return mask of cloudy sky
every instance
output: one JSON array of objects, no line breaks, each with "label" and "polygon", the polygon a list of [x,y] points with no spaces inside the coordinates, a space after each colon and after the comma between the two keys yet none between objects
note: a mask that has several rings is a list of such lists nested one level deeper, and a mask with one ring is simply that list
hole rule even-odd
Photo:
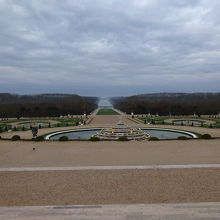
[{"label": "cloudy sky", "polygon": [[104,96],[127,95],[142,93],[163,92],[213,92],[220,91],[220,0],[101,0],[0,0],[0,92],[27,93],[42,93],[46,92],[75,93],[83,95],[95,95]]}]

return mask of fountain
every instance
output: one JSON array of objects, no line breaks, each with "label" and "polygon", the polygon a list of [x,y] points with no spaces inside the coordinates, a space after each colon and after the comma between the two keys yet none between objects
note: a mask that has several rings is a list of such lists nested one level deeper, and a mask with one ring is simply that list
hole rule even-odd
[{"label": "fountain", "polygon": [[92,135],[92,137],[97,137],[102,140],[117,140],[121,137],[125,137],[129,140],[144,140],[150,137],[150,135],[146,133],[143,132],[141,128],[133,128],[125,126],[124,122],[120,120],[117,125],[119,125],[116,127],[100,129],[99,133]]},{"label": "fountain", "polygon": [[120,117],[119,123],[118,121],[117,126],[113,127],[92,127],[76,129],[67,130],[54,132],[50,134],[49,134],[44,138],[47,140],[59,140],[59,138],[63,136],[67,136],[70,140],[90,140],[91,137],[97,137],[101,140],[117,140],[122,137],[125,138],[125,137],[129,140],[145,140],[151,137],[156,137],[159,139],[176,139],[180,136],[184,136],[188,138],[198,138],[196,137],[198,136],[191,132],[173,129],[160,128],[134,127],[127,127]]}]

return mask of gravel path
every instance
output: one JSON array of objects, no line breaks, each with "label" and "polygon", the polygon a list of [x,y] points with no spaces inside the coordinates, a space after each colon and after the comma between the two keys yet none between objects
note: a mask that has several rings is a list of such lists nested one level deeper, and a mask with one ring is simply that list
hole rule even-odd
[{"label": "gravel path", "polygon": [[[156,141],[158,142],[149,141],[111,142],[113,141],[98,142],[78,141],[74,141],[62,143],[58,141],[52,142],[35,142],[19,141],[15,142],[9,141],[0,141],[0,167],[51,167],[84,166],[125,166],[148,165],[154,165],[201,164],[220,164],[220,139],[216,139],[214,140],[192,140],[182,141],[178,140],[168,141]],[[36,151],[33,151],[33,147],[35,147]]]},{"label": "gravel path", "polygon": [[166,203],[189,202],[220,202],[220,168],[202,168],[180,169],[151,169],[121,170],[89,170],[67,171],[46,171],[4,172],[0,172],[0,206],[47,205],[73,205],[110,204],[145,203]]}]

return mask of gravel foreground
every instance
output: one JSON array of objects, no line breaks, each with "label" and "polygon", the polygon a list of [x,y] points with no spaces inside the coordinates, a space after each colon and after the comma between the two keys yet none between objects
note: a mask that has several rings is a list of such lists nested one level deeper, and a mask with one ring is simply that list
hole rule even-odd
[{"label": "gravel foreground", "polygon": [[108,204],[148,203],[168,203],[191,202],[220,202],[220,168],[193,168],[191,169],[170,169],[122,170],[95,170],[73,171],[45,171],[7,172],[0,172],[0,206],[55,205],[73,205]]},{"label": "gravel foreground", "polygon": [[[78,166],[97,166],[138,165],[142,165],[187,164],[220,164],[220,139],[216,139],[212,140],[196,140],[180,141],[176,140],[170,141],[155,141],[157,142],[145,141],[116,142],[108,141],[102,142],[76,141],[63,143],[57,142],[30,142],[20,141],[16,142],[8,141],[0,141],[0,167],[49,167],[53,166],[57,167]],[[35,147],[36,151],[33,151],[33,147]]]},{"label": "gravel foreground", "polygon": [[[86,205],[109,204],[168,203],[211,202],[220,202],[220,168],[206,167],[206,168],[142,169],[94,170],[18,171],[0,171],[0,206],[34,206],[57,205]],[[220,164],[220,139],[214,139],[212,140],[162,141],[154,142],[146,141],[140,142],[136,141],[124,142],[101,142],[95,143],[87,141],[71,141],[66,143],[54,142],[43,142],[21,141],[16,142],[8,141],[0,141],[0,168],[39,167],[117,166],[154,165]],[[97,116],[91,121],[91,126],[113,126],[117,123],[121,116]],[[220,137],[220,129],[210,129],[194,127],[181,127],[181,128],[200,133],[209,133],[214,137]],[[3,137],[10,137],[15,134],[19,134],[23,138],[31,138],[31,131],[24,132],[11,132],[2,134]],[[52,128],[50,129],[40,129],[40,134],[57,130],[59,128]],[[137,126],[137,124],[129,120],[123,115],[126,124]],[[175,126],[171,128],[180,128]]]}]

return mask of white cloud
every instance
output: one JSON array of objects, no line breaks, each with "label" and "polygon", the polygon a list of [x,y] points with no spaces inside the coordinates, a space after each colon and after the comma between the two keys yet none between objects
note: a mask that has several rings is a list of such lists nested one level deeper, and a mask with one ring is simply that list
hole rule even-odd
[{"label": "white cloud", "polygon": [[[122,91],[118,88],[123,87],[123,94],[135,91],[150,92],[155,88],[159,91],[169,91],[173,88],[186,91],[202,90],[205,85],[209,86],[208,90],[216,90],[220,79],[220,66],[219,62],[220,52],[220,17],[219,13],[220,5],[219,0],[197,0],[193,1],[189,0],[178,1],[174,0],[130,0],[126,1],[120,0],[97,0],[93,1],[87,0],[78,1],[74,0],[50,0],[46,1],[42,0],[0,0],[0,78],[0,87],[6,89],[11,82],[14,86],[14,92],[21,91],[22,86],[26,92],[25,88],[30,88],[30,84],[37,85],[38,91],[44,91],[46,86],[48,90],[64,91],[68,87],[81,92],[91,90],[95,94],[103,91],[103,84],[110,95]],[[184,88],[183,81],[189,84]],[[45,77],[46,83],[41,82]]]}]

